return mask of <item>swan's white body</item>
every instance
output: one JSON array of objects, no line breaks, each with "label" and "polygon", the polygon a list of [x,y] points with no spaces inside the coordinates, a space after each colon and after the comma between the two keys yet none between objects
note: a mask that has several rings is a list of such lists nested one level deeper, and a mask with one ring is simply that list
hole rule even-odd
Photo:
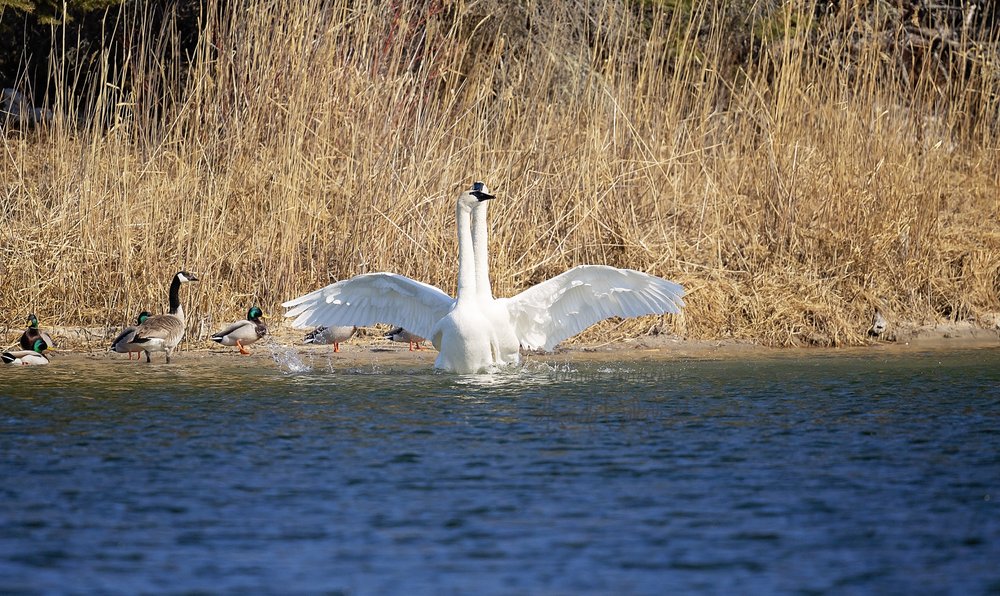
[{"label": "swan's white body", "polygon": [[420,336],[428,337],[440,352],[434,367],[458,373],[487,372],[498,366],[520,362],[519,348],[551,350],[560,342],[611,316],[626,317],[681,312],[684,290],[679,284],[637,271],[597,265],[578,266],[509,298],[493,299],[489,281],[485,199],[492,198],[480,182],[459,196],[456,212],[459,246],[458,296],[454,300],[438,288],[392,273],[363,274],[328,286],[284,303],[287,317],[295,317],[292,326],[397,324]]}]

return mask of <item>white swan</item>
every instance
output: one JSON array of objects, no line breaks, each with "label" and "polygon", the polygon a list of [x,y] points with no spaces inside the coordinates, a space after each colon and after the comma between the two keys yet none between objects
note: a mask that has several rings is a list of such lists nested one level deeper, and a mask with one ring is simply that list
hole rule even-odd
[{"label": "white swan", "polygon": [[[578,266],[509,298],[493,299],[488,274],[486,200],[494,198],[480,181],[459,196],[456,212],[459,243],[458,299],[452,299],[438,288],[392,273],[366,274],[342,281],[284,303],[288,317],[296,317],[293,326],[393,323],[430,339],[440,351],[435,367],[461,373],[488,371],[495,366],[520,362],[519,348],[551,350],[560,342],[607,318],[681,312],[684,290],[679,284],[637,271],[597,265]],[[476,229],[470,233],[470,213]]]},{"label": "white swan", "polygon": [[459,245],[458,291],[455,300],[436,287],[394,273],[376,273],[360,275],[334,284],[284,303],[287,317],[294,317],[293,327],[348,325],[363,326],[386,322],[401,326],[419,336],[429,338],[439,351],[434,367],[458,373],[472,373],[485,371],[495,364],[489,322],[479,308],[476,293],[474,253],[471,230],[471,213],[474,205],[494,197],[473,189],[460,194],[456,204],[456,217]]}]

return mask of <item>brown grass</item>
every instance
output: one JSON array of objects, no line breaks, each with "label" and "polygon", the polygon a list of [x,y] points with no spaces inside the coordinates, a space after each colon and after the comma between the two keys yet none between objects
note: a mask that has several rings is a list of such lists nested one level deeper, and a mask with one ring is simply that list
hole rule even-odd
[{"label": "brown grass", "polygon": [[0,320],[15,328],[31,310],[49,324],[119,326],[143,309],[165,309],[168,278],[181,267],[198,273],[203,282],[184,289],[190,334],[202,335],[259,303],[275,321],[282,301],[331,282],[367,271],[392,270],[454,292],[456,267],[452,200],[471,180],[484,179],[500,197],[492,206],[491,260],[496,294],[506,296],[580,263],[631,267],[680,281],[689,289],[688,307],[681,318],[605,324],[587,334],[588,340],[672,330],[693,338],[741,338],[772,345],[840,345],[861,343],[875,307],[892,321],[975,318],[1000,309],[1000,175],[996,139],[1000,82],[990,46],[968,44],[961,57],[969,73],[945,78],[931,67],[907,73],[861,21],[824,40],[808,6],[768,15],[778,32],[757,62],[733,63],[726,18],[707,9],[639,11],[633,4],[609,0],[580,15],[580,8],[479,3],[462,15],[436,1],[393,2],[361,11],[344,1],[269,2],[209,19],[190,68],[157,57],[179,42],[172,30],[152,31],[140,14],[123,13],[135,42],[124,67],[83,73],[53,69],[65,92],[54,98],[58,119],[47,132],[3,132],[0,160],[2,233]]}]

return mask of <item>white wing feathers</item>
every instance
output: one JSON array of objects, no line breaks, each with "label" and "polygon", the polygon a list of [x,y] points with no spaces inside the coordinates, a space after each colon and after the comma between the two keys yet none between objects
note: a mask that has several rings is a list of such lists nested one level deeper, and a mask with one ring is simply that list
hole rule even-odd
[{"label": "white wing feathers", "polygon": [[682,297],[685,291],[679,284],[634,270],[597,265],[582,265],[574,268],[530,288],[511,298],[497,300],[506,306],[516,335],[524,348],[550,351],[560,342],[579,333],[599,321],[615,316],[625,318],[656,314],[679,313],[684,304]]},{"label": "white wing feathers", "polygon": [[422,337],[430,337],[435,324],[451,310],[455,301],[440,289],[398,274],[380,272],[361,275],[335,283],[305,295],[283,303],[286,317],[296,317],[292,324],[296,328],[315,326],[342,326],[353,325],[362,326],[384,323],[400,326]]}]

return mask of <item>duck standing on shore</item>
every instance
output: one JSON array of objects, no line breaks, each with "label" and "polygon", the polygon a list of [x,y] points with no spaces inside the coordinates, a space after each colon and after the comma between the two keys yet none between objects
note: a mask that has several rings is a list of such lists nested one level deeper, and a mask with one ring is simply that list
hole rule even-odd
[{"label": "duck standing on shore", "polygon": [[396,327],[388,332],[384,337],[395,342],[404,342],[409,344],[409,351],[420,350],[424,349],[420,344],[426,340],[424,338],[407,331],[402,327]]},{"label": "duck standing on shore", "polygon": [[358,328],[355,326],[321,326],[305,335],[304,340],[304,344],[331,345],[335,346],[333,352],[339,352],[339,344],[353,337]]},{"label": "duck standing on shore", "polygon": [[240,353],[246,355],[251,353],[244,347],[256,342],[267,334],[267,329],[262,321],[264,317],[261,309],[253,305],[248,311],[246,319],[235,322],[221,331],[211,336],[211,340],[226,346],[237,346]]},{"label": "duck standing on shore", "polygon": [[148,318],[152,316],[148,311],[142,311],[137,318],[137,326],[131,326],[124,328],[120,334],[115,338],[109,350],[119,353],[128,353],[128,360],[132,360],[132,354],[136,353],[136,361],[139,361],[141,352],[144,351],[142,347],[132,342],[138,326],[143,324]]},{"label": "duck standing on shore", "polygon": [[179,297],[179,291],[182,284],[199,281],[194,275],[185,271],[180,271],[173,277],[169,290],[169,301],[170,307],[167,314],[155,315],[148,318],[137,327],[131,343],[138,345],[146,353],[147,363],[151,362],[150,352],[158,351],[166,352],[166,362],[170,364],[171,354],[183,337],[185,330],[185,321],[184,314]]}]

